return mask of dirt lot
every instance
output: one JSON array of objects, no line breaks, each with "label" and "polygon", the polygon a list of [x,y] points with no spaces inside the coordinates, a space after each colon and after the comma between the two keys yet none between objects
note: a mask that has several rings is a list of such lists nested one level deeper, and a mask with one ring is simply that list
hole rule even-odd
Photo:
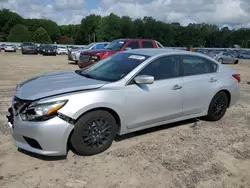
[{"label": "dirt lot", "polygon": [[228,110],[225,116],[221,121],[213,123],[201,121],[196,122],[192,121],[180,124],[166,125],[159,128],[128,135],[123,137],[118,137],[109,150],[101,154],[90,157],[82,157],[69,152],[67,159],[38,157],[27,153],[18,151],[16,147],[12,144],[12,140],[5,117],[6,111],[10,104],[12,95],[15,87],[19,82],[33,75],[48,71],[76,69],[76,65],[68,64],[66,56],[46,57],[38,55],[31,55],[23,56],[18,53],[8,53],[0,52],[0,116],[0,188],[7,188],[16,187],[20,188],[51,187],[55,188],[72,187],[115,188],[119,187],[158,188],[195,188],[206,188],[210,187],[219,188],[239,188],[250,187],[250,82],[250,61],[243,61],[238,65],[232,65],[242,75],[241,94],[241,100],[237,105]]}]

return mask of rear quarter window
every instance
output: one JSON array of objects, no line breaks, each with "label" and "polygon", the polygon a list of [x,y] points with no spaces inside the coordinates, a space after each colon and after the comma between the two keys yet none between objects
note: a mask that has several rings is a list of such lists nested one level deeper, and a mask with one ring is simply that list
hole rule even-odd
[{"label": "rear quarter window", "polygon": [[188,76],[202,74],[211,73],[216,72],[218,68],[218,64],[217,64],[210,60],[209,59],[197,56],[188,55],[184,55],[182,56],[183,72],[184,76]]}]

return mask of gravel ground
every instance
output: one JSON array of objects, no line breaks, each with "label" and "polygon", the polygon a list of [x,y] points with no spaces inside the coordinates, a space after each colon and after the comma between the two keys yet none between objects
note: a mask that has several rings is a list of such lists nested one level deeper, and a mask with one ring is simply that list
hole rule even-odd
[{"label": "gravel ground", "polygon": [[38,55],[22,55],[18,53],[8,53],[0,52],[0,59],[0,141],[0,188],[10,188],[14,187],[23,188],[49,187],[58,188],[70,187],[75,188],[81,187],[94,188],[116,188],[120,187],[155,188],[243,188],[250,188],[250,65],[250,61],[243,60],[237,65],[231,65],[242,75],[241,92],[241,99],[238,104],[229,109],[222,120],[214,123],[194,120],[168,125],[119,137],[115,141],[109,150],[98,155],[89,157],[82,157],[69,152],[67,158],[50,158],[37,156],[17,149],[13,144],[9,129],[5,118],[6,112],[11,102],[11,98],[16,84],[29,77],[46,71],[77,69],[77,65],[69,64],[66,56],[46,57]]}]

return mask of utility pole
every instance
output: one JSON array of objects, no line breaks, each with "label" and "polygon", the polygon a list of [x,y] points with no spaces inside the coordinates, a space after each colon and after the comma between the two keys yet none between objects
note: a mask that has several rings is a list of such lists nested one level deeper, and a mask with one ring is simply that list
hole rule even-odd
[{"label": "utility pole", "polygon": [[206,42],[205,40],[203,45],[204,47],[205,49]]},{"label": "utility pole", "polygon": [[89,37],[89,45],[91,43],[91,39],[90,35],[88,35]]},{"label": "utility pole", "polygon": [[243,47],[244,41],[243,39],[242,43],[241,48]]}]

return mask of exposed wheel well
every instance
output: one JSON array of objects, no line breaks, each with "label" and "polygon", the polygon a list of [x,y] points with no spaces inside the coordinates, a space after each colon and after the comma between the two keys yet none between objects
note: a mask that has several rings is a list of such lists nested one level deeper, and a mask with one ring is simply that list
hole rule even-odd
[{"label": "exposed wheel well", "polygon": [[112,109],[104,107],[97,107],[99,108],[94,108],[85,112],[81,115],[78,117],[76,121],[79,121],[77,120],[86,114],[97,110],[101,110],[109,112],[115,119],[116,122],[119,128],[120,128],[121,122],[119,115]]},{"label": "exposed wheel well", "polygon": [[231,100],[231,95],[229,91],[227,90],[223,90],[219,91],[222,92],[226,93],[228,100],[228,108],[230,106]]}]

